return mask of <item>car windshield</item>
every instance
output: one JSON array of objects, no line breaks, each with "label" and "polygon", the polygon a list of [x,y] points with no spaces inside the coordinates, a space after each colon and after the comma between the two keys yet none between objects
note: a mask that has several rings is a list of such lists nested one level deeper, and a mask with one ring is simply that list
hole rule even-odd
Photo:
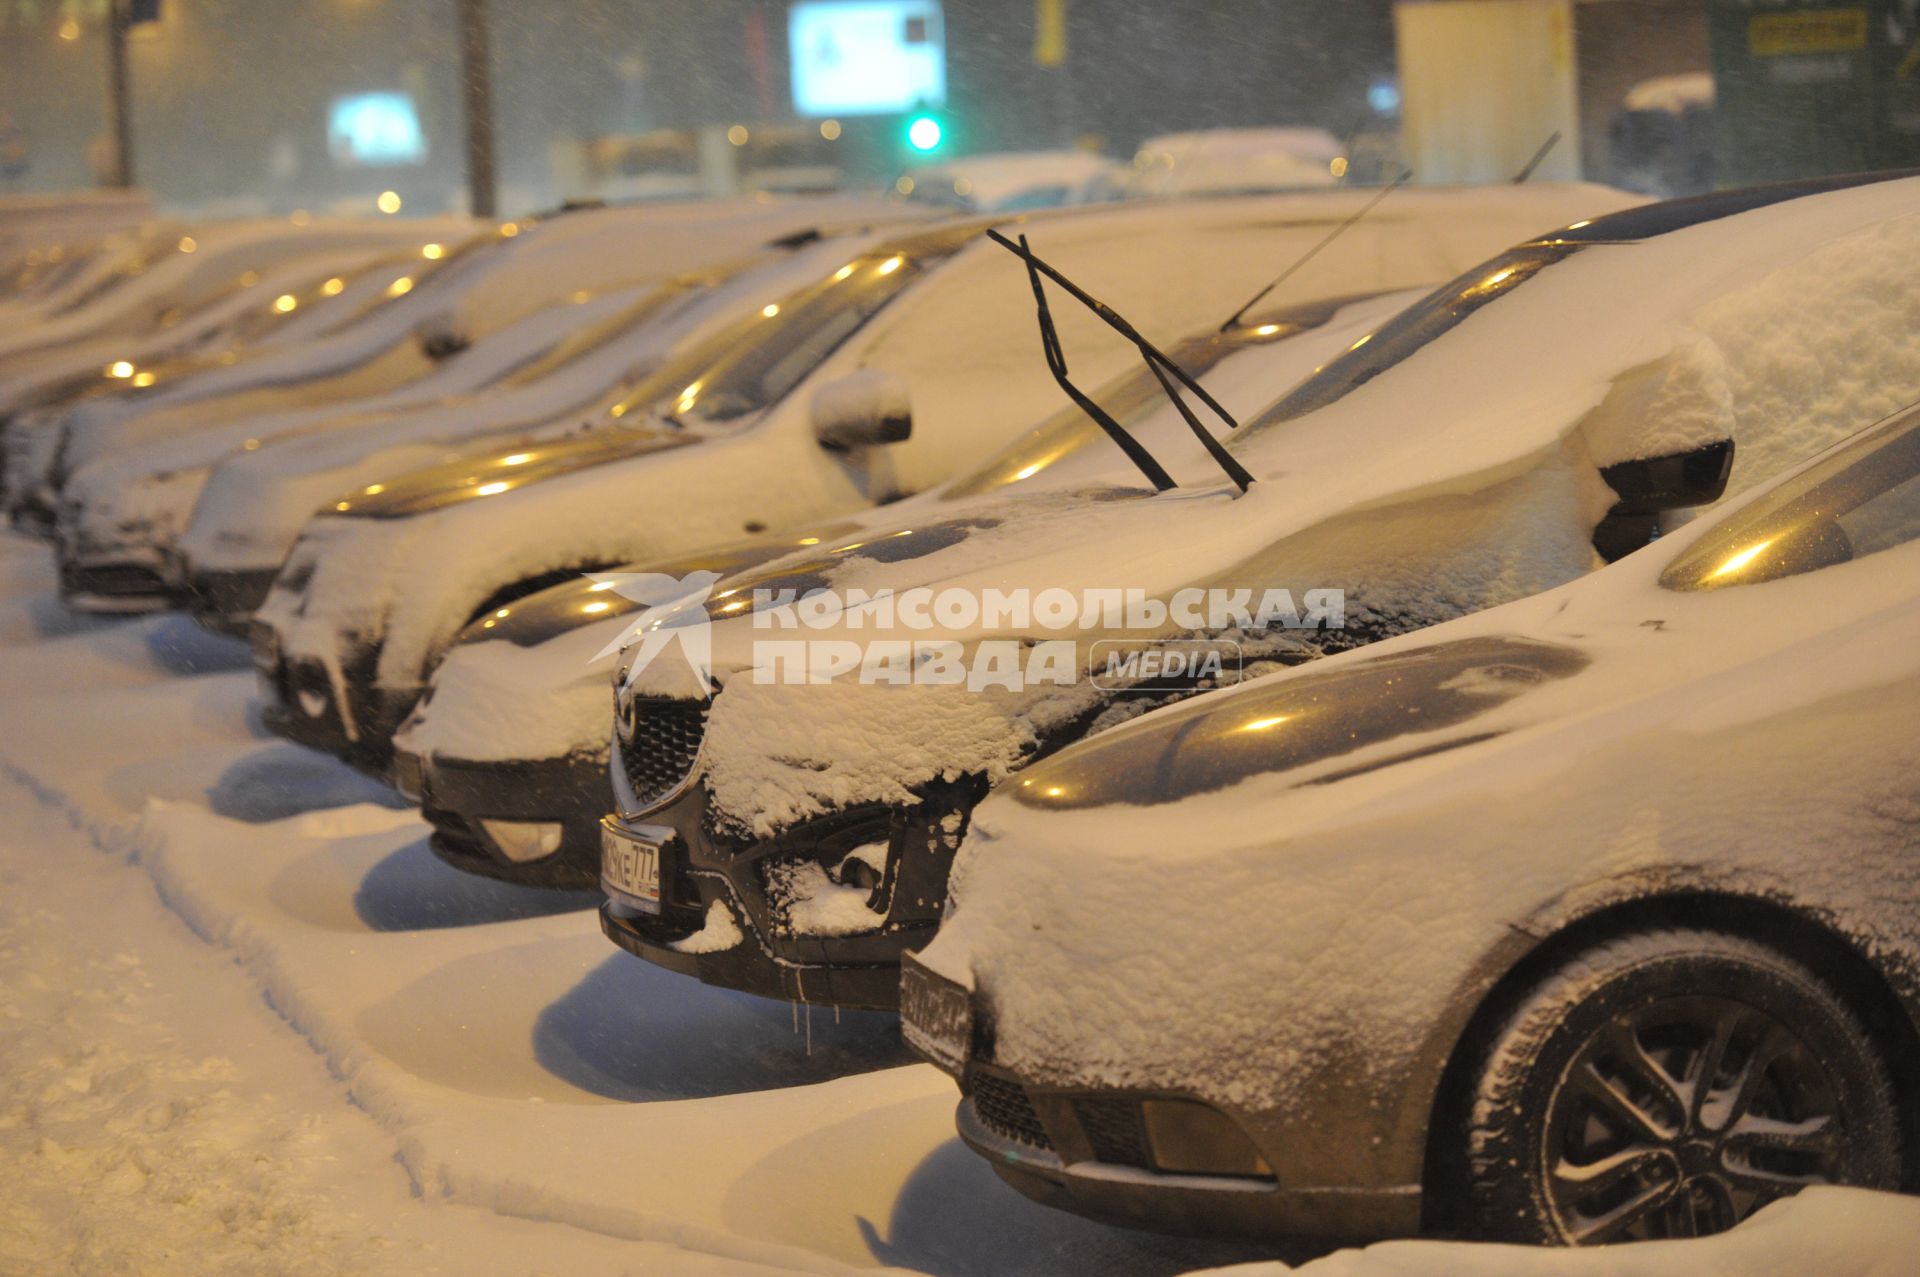
[{"label": "car windshield", "polygon": [[716,423],[734,420],[778,400],[919,275],[949,253],[878,253],[857,258],[820,283],[731,325],[664,364],[609,411],[617,418],[662,401],[673,420],[685,423],[695,418]]},{"label": "car windshield", "polygon": [[499,384],[504,387],[531,385],[576,361],[585,358],[643,325],[656,321],[669,311],[712,287],[715,281],[707,278],[685,278],[669,282],[653,290],[641,300],[597,322],[576,328],[539,358],[517,369]]},{"label": "car windshield", "polygon": [[170,238],[164,246],[154,245],[141,250],[137,256],[122,262],[119,266],[84,289],[77,295],[50,311],[50,315],[61,316],[73,312],[97,300],[143,274],[150,268],[181,249]]},{"label": "car windshield", "polygon": [[1453,329],[1490,302],[1508,294],[1547,267],[1583,249],[1581,244],[1556,243],[1527,245],[1512,250],[1445,285],[1360,340],[1249,422],[1238,438],[1253,437],[1271,426],[1290,421],[1333,403],[1414,354]]},{"label": "car windshield", "polygon": [[[943,489],[943,499],[954,500],[976,496],[1024,481],[1091,446],[1111,446],[1103,429],[1077,406],[1068,405],[1007,448],[993,455],[984,465]],[[1250,347],[1278,341],[1301,332],[1309,324],[1286,322],[1256,322],[1221,333],[1213,333],[1186,341],[1171,352],[1172,359],[1190,376],[1200,379],[1230,355]],[[1112,380],[1091,396],[1122,427],[1131,431],[1169,407],[1162,385],[1151,369],[1145,366]]]},{"label": "car windshield", "polygon": [[1842,445],[1824,460],[1739,510],[1698,540],[1663,573],[1660,584],[1671,590],[1694,591],[1774,580],[1862,558],[1920,538],[1920,406],[1914,406]]}]

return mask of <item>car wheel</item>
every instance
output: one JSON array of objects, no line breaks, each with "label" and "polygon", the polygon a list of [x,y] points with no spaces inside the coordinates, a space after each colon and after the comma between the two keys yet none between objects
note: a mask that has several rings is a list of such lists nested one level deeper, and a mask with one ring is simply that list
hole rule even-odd
[{"label": "car wheel", "polygon": [[1882,1051],[1845,1001],[1808,967],[1757,942],[1713,931],[1663,930],[1625,937],[1578,954],[1539,984],[1494,1035],[1470,1095],[1461,1214],[1476,1236],[1565,1246],[1706,1234],[1730,1228],[1753,1211],[1808,1184],[1839,1183],[1886,1189],[1898,1187],[1902,1168],[1900,1112]]}]

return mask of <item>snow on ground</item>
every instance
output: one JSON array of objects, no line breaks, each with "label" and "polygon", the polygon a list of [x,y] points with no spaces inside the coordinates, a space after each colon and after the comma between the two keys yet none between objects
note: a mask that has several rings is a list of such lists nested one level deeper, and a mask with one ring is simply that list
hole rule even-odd
[{"label": "snow on ground", "polygon": [[[600,939],[586,898],[530,892],[459,875],[429,856],[419,819],[331,761],[270,740],[257,728],[244,652],[173,617],[114,623],[72,618],[58,608],[45,548],[5,537],[0,546],[0,1074],[0,1272],[711,1273],[899,1268],[941,1274],[1169,1274],[1273,1253],[1110,1229],[1026,1203],[953,1137],[954,1088],[930,1067],[906,1064],[889,1019],[793,1009],[696,985],[622,956]],[[1774,1208],[1729,1239],[1593,1257],[1402,1242],[1307,1263],[1309,1277],[1435,1277],[1466,1272],[1590,1277],[1812,1272],[1878,1277],[1903,1270],[1920,1203],[1826,1191]],[[1831,1239],[1848,1238],[1858,1266],[1834,1268]]]},{"label": "snow on ground", "polygon": [[96,854],[61,816],[10,779],[0,781],[0,800],[10,814],[0,845],[0,1112],[0,1270],[8,1273],[159,1274],[561,1272],[739,1272],[665,1245],[643,1246],[416,1196],[386,1134],[357,1107],[226,955],[201,943],[155,898],[149,880],[119,861]]},{"label": "snow on ground", "polygon": [[[1211,1271],[1206,1277],[1463,1277],[1730,1277],[1901,1277],[1915,1270],[1916,1239],[1920,1239],[1920,1201],[1842,1189],[1813,1188],[1799,1197],[1774,1204],[1728,1235],[1697,1241],[1661,1241],[1575,1252],[1545,1252],[1524,1247],[1395,1242],[1333,1254],[1294,1270],[1267,1262]],[[1835,1254],[1836,1239],[1844,1248]]]}]

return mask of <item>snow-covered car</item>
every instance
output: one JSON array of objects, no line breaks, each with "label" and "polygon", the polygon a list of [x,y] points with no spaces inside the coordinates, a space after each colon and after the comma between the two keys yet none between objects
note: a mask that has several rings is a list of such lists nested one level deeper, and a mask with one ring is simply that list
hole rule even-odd
[{"label": "snow-covered car", "polygon": [[979,213],[1000,213],[1084,203],[1095,199],[1119,181],[1124,167],[1110,158],[1085,150],[1065,150],[982,154],[911,168],[895,186],[911,201]]},{"label": "snow-covered car", "polygon": [[[216,457],[163,574],[175,598],[216,629],[240,628],[259,605],[311,512],[349,492],[419,469],[545,443],[588,428],[632,396],[674,353],[698,350],[715,335],[746,323],[805,283],[823,276],[873,241],[871,236],[825,235],[798,243],[789,241],[716,268],[679,277],[605,320],[573,329],[547,355],[523,366],[493,385],[427,405],[408,405],[329,419],[246,449],[247,424],[195,438],[195,455]],[[677,375],[670,390],[682,390],[694,374]],[[147,483],[179,483],[175,474]]]},{"label": "snow-covered car", "polygon": [[216,341],[199,350],[140,365],[118,360],[100,369],[90,389],[77,386],[64,399],[6,415],[0,435],[0,500],[17,528],[30,534],[52,534],[50,496],[45,480],[50,476],[66,422],[82,416],[128,416],[184,393],[190,397],[217,381],[209,374],[329,338],[381,306],[393,303],[388,291],[404,278],[410,282],[421,266],[419,243],[362,267],[259,302],[237,316]]},{"label": "snow-covered car", "polygon": [[[50,518],[66,477],[95,459],[124,454],[131,448],[249,419],[263,425],[314,410],[404,391],[408,385],[432,377],[444,361],[583,290],[593,294],[666,281],[689,270],[718,265],[771,240],[827,227],[894,221],[912,214],[895,202],[825,199],[753,199],[693,205],[579,209],[501,224],[495,231],[459,247],[432,241],[420,246],[418,268],[389,282],[387,303],[320,341],[240,360],[232,366],[156,386],[139,396],[87,402],[35,432],[49,439],[8,449],[8,490]],[[452,393],[444,383],[429,393]],[[476,376],[486,369],[468,361]]]},{"label": "snow-covered car", "polygon": [[[235,328],[263,307],[269,308],[321,286],[329,278],[349,275],[393,253],[405,240],[417,248],[419,237],[442,231],[463,236],[471,233],[471,223],[448,221],[418,229],[384,222],[315,223],[285,232],[280,238],[220,253],[218,236],[203,231],[209,241],[188,255],[180,254],[201,268],[154,301],[151,312],[115,323],[96,334],[67,340],[51,346],[0,356],[0,413],[47,407],[117,381],[152,383],[152,365],[226,347]],[[198,242],[189,234],[179,244]]]},{"label": "snow-covered car", "polygon": [[[256,654],[271,691],[270,719],[283,733],[376,771],[386,770],[393,732],[415,701],[436,661],[468,623],[580,572],[660,560],[765,531],[817,523],[935,487],[1027,430],[1058,403],[1051,375],[1032,350],[1030,285],[974,222],[953,223],[854,258],[812,288],[778,305],[677,384],[660,374],[614,429],[390,480],[309,521],[255,621]],[[1303,300],[1420,282],[1481,254],[1488,239],[1634,199],[1599,187],[1565,186],[1474,192],[1406,191],[1344,233],[1341,252],[1297,261],[1368,202],[1357,191],[1037,213],[1027,226],[1060,262],[1100,279],[1103,293],[1163,342],[1225,319],[1267,273],[1298,261],[1285,295]],[[1061,320],[1079,374],[1096,386],[1120,372],[1134,354],[1091,315],[1074,312]]]},{"label": "snow-covered car", "polygon": [[[434,825],[431,846],[444,861],[479,873],[542,886],[595,885],[600,874],[600,819],[619,804],[609,773],[609,661],[643,608],[676,601],[641,590],[620,590],[621,578],[596,573],[516,601],[506,616],[488,616],[465,631],[434,672],[429,687],[396,737],[392,779]],[[1127,462],[1087,414],[1071,404],[971,472],[918,497],[828,523],[709,549],[678,560],[625,568],[626,579],[650,581],[669,594],[673,583],[732,575],[806,547],[853,540],[864,526],[893,526],[903,518],[950,519],[964,503],[1017,486],[1029,490],[1083,481],[1089,473],[1126,467]],[[1255,411],[1421,294],[1406,292],[1257,311],[1223,331],[1213,328],[1171,350],[1174,360],[1234,411]],[[1092,396],[1142,446],[1165,451],[1187,430],[1150,371],[1142,369],[1116,380]]]},{"label": "snow-covered car", "polygon": [[1920,242],[1919,179],[1846,178],[1727,193],[1590,218],[1497,256],[1399,314],[1237,430],[1225,448],[1253,480],[1244,490],[1198,454],[1180,469],[1188,486],[1160,492],[1122,475],[1066,492],[1000,495],[955,516],[871,530],[723,581],[706,602],[706,670],[693,677],[684,661],[638,662],[620,687],[613,773],[621,811],[605,825],[603,930],[626,950],[710,982],[798,1000],[886,1006],[898,996],[892,966],[937,925],[948,866],[974,802],[1036,758],[1155,706],[1251,674],[1427,626],[1555,587],[1646,544],[1675,511],[1766,480],[1894,405],[1920,397],[1920,270],[1890,266]]},{"label": "snow-covered car", "polygon": [[130,257],[90,289],[0,337],[0,413],[34,405],[42,393],[83,371],[97,372],[116,362],[133,363],[194,347],[259,296],[270,299],[305,283],[352,267],[392,248],[415,232],[393,222],[340,219],[227,224],[199,227]]},{"label": "snow-covered car", "polygon": [[[114,450],[77,465],[68,447],[58,515],[63,594],[70,606],[99,612],[162,608],[170,603],[169,556],[215,464],[231,456],[257,452],[278,441],[330,432],[338,427],[421,414],[460,413],[460,401],[479,394],[493,398],[502,413],[522,407],[498,394],[544,378],[556,362],[564,363],[577,334],[596,338],[603,323],[621,340],[609,352],[601,341],[588,344],[604,357],[587,363],[586,372],[604,369],[594,392],[606,391],[632,368],[603,367],[609,360],[618,365],[629,337],[645,342],[647,333],[636,332],[660,283],[654,279],[566,291],[566,272],[557,270],[538,285],[552,304],[442,357],[429,371],[379,393],[274,412],[234,414],[187,429],[157,429],[153,419],[131,420]],[[660,272],[661,262],[648,252],[634,252],[615,277]],[[477,430],[492,425],[491,408],[464,414]],[[697,233],[713,241],[726,235],[719,225],[706,225]],[[764,229],[765,216],[757,211],[747,219],[751,234]],[[283,554],[291,533],[273,544],[273,566]],[[355,441],[362,449],[380,435],[360,432]],[[289,512],[297,518],[313,510],[311,500]],[[193,418],[211,405],[199,404],[180,411]],[[635,231],[617,226],[622,240]],[[737,250],[755,247],[748,239]]]},{"label": "snow-covered car", "polygon": [[1315,127],[1253,127],[1214,129],[1163,135],[1147,139],[1137,150],[1131,168],[1095,185],[1111,187],[1112,193],[1125,198],[1157,198],[1318,187],[1336,184],[1342,149],[1339,140],[1325,130]]},{"label": "snow-covered car", "polygon": [[150,221],[154,217],[150,195],[140,190],[107,189],[39,194],[11,194],[0,198],[0,263],[55,248],[77,248],[99,238]]},{"label": "snow-covered car", "polygon": [[1059,753],[983,804],[955,866],[953,900],[940,934],[903,972],[906,1040],[963,1081],[959,1133],[1004,1178],[1038,1200],[1126,1223],[1190,1230],[1375,1236],[1429,1229],[1526,1242],[1581,1244],[1716,1232],[1809,1183],[1912,1189],[1920,1113],[1920,731],[1920,411],[1906,409],[1723,512],[1572,585],[1425,632],[1189,702]]}]

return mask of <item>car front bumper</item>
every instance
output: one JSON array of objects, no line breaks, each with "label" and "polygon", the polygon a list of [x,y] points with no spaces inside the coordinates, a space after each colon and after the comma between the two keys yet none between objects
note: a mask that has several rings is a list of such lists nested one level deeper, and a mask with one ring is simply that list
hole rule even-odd
[{"label": "car front bumper", "polygon": [[[394,750],[391,781],[409,798],[418,803],[433,829],[429,846],[442,860],[465,871],[530,886],[592,889],[599,883],[600,819],[614,804],[605,755],[584,751],[561,758],[484,761],[417,755],[399,747]],[[552,853],[534,858],[516,859],[488,829],[486,820],[559,827],[559,845]]]},{"label": "car front bumper", "polygon": [[179,573],[185,581],[179,592],[179,600],[200,624],[216,632],[241,637],[248,636],[251,618],[265,600],[279,571],[278,567],[237,569],[195,569],[189,565]]},{"label": "car front bumper", "polygon": [[1110,1111],[1121,1100],[1107,1093],[1057,1092],[1025,1086],[1008,1074],[974,1067],[956,1115],[958,1134],[1011,1186],[1040,1203],[1118,1225],[1200,1236],[1269,1239],[1311,1237],[1342,1241],[1412,1236],[1419,1231],[1423,1198],[1418,1185],[1310,1187],[1289,1183],[1284,1158],[1270,1153],[1280,1170],[1277,1179],[1166,1173],[1143,1166],[1104,1160],[1094,1151],[1095,1141],[1112,1142],[1112,1132],[1095,1133],[1086,1105],[1103,1102]]},{"label": "car front bumper", "polygon": [[80,612],[109,615],[135,615],[167,610],[175,601],[162,562],[155,556],[141,554],[130,548],[124,554],[107,551],[77,555],[61,554],[59,570],[60,593],[65,606]]},{"label": "car front bumper", "polygon": [[[891,895],[894,905],[878,929],[847,935],[814,935],[783,931],[774,920],[760,871],[761,862],[779,849],[777,844],[735,848],[717,841],[705,830],[705,787],[696,783],[675,800],[641,818],[648,826],[670,826],[675,832],[662,850],[660,910],[648,913],[611,896],[601,907],[602,932],[614,943],[637,957],[708,983],[771,998],[858,1009],[896,1009],[899,1004],[899,963],[903,952],[924,946],[937,928],[949,848],[938,866],[942,889],[930,907],[895,875]],[[690,952],[682,946],[704,927],[715,905],[726,908],[743,934],[739,943],[720,951]],[[894,843],[932,836],[898,817],[881,814],[881,831],[893,829]],[[612,821],[633,831],[636,823],[613,817]]]},{"label": "car front bumper", "polygon": [[375,687],[371,676],[377,653],[360,652],[343,667],[338,684],[319,658],[284,652],[272,627],[255,620],[248,631],[263,698],[262,720],[269,730],[290,741],[337,757],[357,770],[386,781],[393,763],[393,736],[418,699],[420,688],[392,689]]}]

